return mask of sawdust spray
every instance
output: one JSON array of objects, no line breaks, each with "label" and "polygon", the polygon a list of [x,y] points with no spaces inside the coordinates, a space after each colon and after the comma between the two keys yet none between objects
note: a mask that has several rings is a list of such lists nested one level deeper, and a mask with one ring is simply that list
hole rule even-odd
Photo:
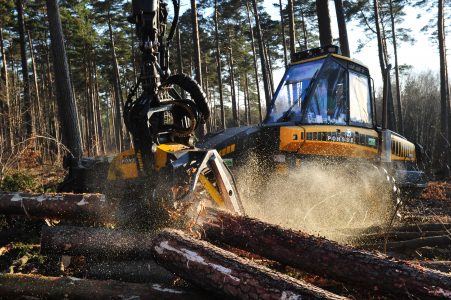
[{"label": "sawdust spray", "polygon": [[255,158],[250,158],[247,164],[235,172],[238,186],[246,213],[250,216],[258,218],[271,223],[294,229],[299,229],[315,235],[320,235],[341,242],[346,242],[347,237],[343,229],[356,228],[362,228],[375,225],[383,225],[387,223],[393,210],[393,184],[387,181],[389,177],[384,170],[370,164],[361,165],[337,164],[330,164],[325,161],[319,162],[305,162],[298,168],[291,170],[286,174],[267,174]]}]

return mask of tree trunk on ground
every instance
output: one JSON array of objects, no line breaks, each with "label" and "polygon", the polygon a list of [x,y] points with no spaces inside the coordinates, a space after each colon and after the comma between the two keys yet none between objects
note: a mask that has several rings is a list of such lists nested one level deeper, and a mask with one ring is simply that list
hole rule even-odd
[{"label": "tree trunk on ground", "polygon": [[427,246],[432,247],[448,247],[451,243],[451,239],[449,235],[445,234],[446,235],[436,236],[421,237],[408,240],[400,241],[390,241],[386,243],[382,242],[373,244],[362,245],[362,246],[358,248],[368,249],[374,249],[383,250],[385,249],[389,251],[399,251],[408,249],[413,250],[423,247]]},{"label": "tree trunk on ground", "polygon": [[53,58],[54,73],[58,75],[55,78],[59,118],[62,129],[63,143],[67,146],[73,157],[72,165],[77,165],[82,155],[81,138],[79,126],[77,119],[77,111],[74,97],[73,97],[66,54],[59,10],[57,0],[46,0],[49,23]]},{"label": "tree trunk on ground", "polygon": [[61,255],[78,256],[85,256],[89,257],[127,260],[130,259],[152,259],[150,251],[152,242],[154,235],[147,233],[138,233],[135,231],[115,230],[104,228],[65,226],[58,226],[56,227],[43,227],[41,238],[41,252],[44,254]]},{"label": "tree trunk on ground", "polygon": [[337,18],[337,19],[339,34],[340,47],[343,55],[349,57],[350,57],[350,52],[348,39],[347,30],[342,0],[335,0],[335,7]]},{"label": "tree trunk on ground", "polygon": [[411,261],[412,263],[421,265],[421,266],[432,269],[440,271],[446,273],[451,273],[451,261]]},{"label": "tree trunk on ground", "polygon": [[157,236],[152,247],[152,252],[157,262],[193,284],[215,293],[221,293],[228,297],[243,299],[299,299],[303,298],[314,299],[346,299],[299,280],[294,279],[286,275],[275,272],[260,266],[248,260],[241,258],[234,254],[214,246],[206,242],[194,239],[179,231],[167,230]]},{"label": "tree trunk on ground", "polygon": [[110,280],[106,281],[89,280],[70,277],[49,277],[37,275],[15,274],[0,274],[0,293],[3,299],[28,299],[28,297],[35,299],[102,299],[169,299],[173,300],[180,299],[209,299],[198,292],[180,288],[176,288],[159,284],[146,284],[128,283]]},{"label": "tree trunk on ground", "polygon": [[215,23],[215,36],[216,58],[216,63],[217,69],[216,67],[217,75],[219,92],[220,108],[221,124],[221,128],[224,129],[226,128],[225,114],[224,107],[223,92],[221,63],[219,41],[218,18],[218,0],[215,0],[214,25]]},{"label": "tree trunk on ground", "polygon": [[31,101],[30,88],[28,67],[26,51],[25,26],[24,22],[23,5],[22,0],[16,0],[16,6],[18,18],[18,22],[19,38],[21,58],[21,62],[23,82],[23,104],[21,113],[23,114],[24,138],[28,138],[32,136],[34,132],[33,131],[32,122]]},{"label": "tree trunk on ground", "polygon": [[289,23],[290,46],[290,56],[291,60],[296,52],[296,48],[295,43],[296,39],[295,34],[295,26],[294,17],[293,0],[288,0],[287,7],[288,11]]},{"label": "tree trunk on ground", "polygon": [[451,141],[447,139],[450,137],[449,129],[450,99],[449,84],[448,80],[447,63],[446,53],[445,32],[444,18],[445,18],[444,8],[445,2],[444,0],[438,0],[438,36],[440,60],[440,102],[441,112],[440,123],[441,127],[440,134],[443,140],[442,145],[443,161],[441,162],[443,175],[446,177],[451,173],[450,169],[451,165]]},{"label": "tree trunk on ground", "polygon": [[83,274],[79,274],[91,279],[106,280],[117,280],[129,282],[143,283],[144,282],[155,282],[170,283],[176,280],[176,276],[162,267],[152,260],[135,260],[133,261],[91,261],[89,262],[86,270],[83,270]]},{"label": "tree trunk on ground", "polygon": [[266,63],[264,44],[261,29],[257,6],[257,2],[256,0],[252,0],[254,14],[256,30],[257,30],[257,39],[259,47],[259,52],[261,64],[263,81],[264,88],[265,94],[266,110],[268,110],[270,105],[271,99],[271,95],[269,83],[269,76],[267,72],[268,69]]},{"label": "tree trunk on ground", "polygon": [[252,52],[254,68],[255,79],[257,95],[258,102],[259,116],[259,122],[261,123],[263,119],[262,110],[261,99],[259,81],[258,69],[257,60],[257,53],[256,53],[254,36],[251,19],[250,15],[249,0],[247,0],[246,3],[247,15],[249,26],[250,33],[251,37]]},{"label": "tree trunk on ground", "polygon": [[320,45],[323,46],[331,45],[332,43],[332,39],[331,24],[328,4],[328,0],[316,0],[316,6],[318,21],[320,40]]},{"label": "tree trunk on ground", "polygon": [[29,217],[42,218],[67,219],[74,220],[89,220],[99,222],[114,220],[114,206],[105,201],[105,196],[100,194],[41,194],[19,193],[0,193],[0,214],[9,215],[24,215]]},{"label": "tree trunk on ground", "polygon": [[383,255],[360,251],[350,247],[338,244],[322,238],[309,235],[302,232],[283,228],[246,217],[238,216],[212,209],[207,209],[207,214],[201,230],[209,241],[225,243],[235,247],[243,249],[279,262],[283,264],[295,267],[307,272],[370,289],[377,287],[378,290],[404,295],[405,291],[418,297],[431,298],[440,298],[451,295],[451,276],[416,267],[405,262],[393,259]]}]

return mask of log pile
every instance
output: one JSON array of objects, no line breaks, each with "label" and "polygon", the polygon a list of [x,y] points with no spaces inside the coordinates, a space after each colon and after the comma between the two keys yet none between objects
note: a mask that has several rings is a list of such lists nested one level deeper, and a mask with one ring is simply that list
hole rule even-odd
[{"label": "log pile", "polygon": [[290,266],[342,282],[346,282],[372,290],[378,290],[405,295],[406,291],[421,298],[451,298],[451,276],[394,259],[381,254],[375,254],[359,250],[330,241],[326,239],[309,235],[302,232],[286,229],[251,218],[233,215],[225,212],[207,208],[207,214],[203,223],[201,232],[205,233],[204,238],[215,243],[223,243],[255,253]]},{"label": "log pile", "polygon": [[[120,299],[138,295],[140,298],[179,299],[201,298],[205,296],[198,289],[208,292],[207,297],[251,299],[346,299],[344,297],[283,273],[284,269],[272,270],[255,263],[255,258],[269,260],[298,272],[331,280],[352,289],[370,291],[376,296],[400,298],[413,296],[417,298],[436,299],[451,298],[451,275],[426,268],[416,264],[338,244],[326,239],[287,229],[243,216],[234,215],[211,208],[206,208],[197,219],[197,223],[189,233],[173,230],[150,233],[119,229],[71,226],[42,227],[40,252],[53,258],[64,257],[63,261],[84,261],[87,265],[75,275],[84,279],[46,277],[29,275],[0,275],[0,295],[6,299],[21,296],[28,297],[57,299],[62,297],[100,299]],[[104,200],[103,196],[94,194],[76,195],[71,194],[43,195],[16,193],[0,193],[0,214],[24,214],[32,217],[115,221],[115,207]],[[366,243],[368,247],[380,244],[382,239],[390,235],[391,241],[386,245],[392,249],[401,249],[413,241],[417,243],[430,243],[432,239],[446,245],[450,244],[449,234],[451,224],[407,226],[389,234],[381,233],[379,228],[372,228],[363,234],[372,243]],[[178,276],[185,281],[184,290],[173,286]],[[449,262],[444,262],[441,267],[449,266]]]}]

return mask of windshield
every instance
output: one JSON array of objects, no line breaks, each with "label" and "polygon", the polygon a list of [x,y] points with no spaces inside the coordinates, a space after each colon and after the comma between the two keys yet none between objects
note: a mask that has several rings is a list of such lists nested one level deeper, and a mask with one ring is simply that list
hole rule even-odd
[{"label": "windshield", "polygon": [[301,104],[310,85],[312,78],[320,68],[324,61],[322,58],[321,60],[313,61],[301,64],[292,65],[285,74],[275,96],[270,108],[266,123],[272,123],[280,121],[281,117],[290,109],[290,113],[284,121],[301,121]]},{"label": "windshield", "polygon": [[305,111],[302,121],[303,124],[330,124],[345,125],[347,122],[348,109],[347,100],[348,88],[347,79],[347,72],[345,68],[334,60],[328,60],[325,64],[317,78],[316,83],[310,97],[306,100]]}]

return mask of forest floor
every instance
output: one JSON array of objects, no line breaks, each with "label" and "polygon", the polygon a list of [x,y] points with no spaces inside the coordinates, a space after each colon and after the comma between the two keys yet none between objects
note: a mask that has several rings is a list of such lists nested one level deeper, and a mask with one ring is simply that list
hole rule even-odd
[{"label": "forest floor", "polygon": [[[396,226],[400,226],[404,224],[413,224],[418,225],[419,236],[409,238],[411,245],[393,250],[387,249],[388,255],[420,263],[444,272],[451,273],[451,242],[441,242],[437,244],[427,244],[421,243],[416,246],[415,241],[422,238],[422,231],[429,231],[429,229],[422,229],[422,224],[443,224],[443,228],[435,231],[441,235],[445,235],[451,240],[451,233],[445,224],[451,224],[451,181],[431,181],[420,196],[409,200],[400,211],[403,217]],[[0,273],[12,273],[35,274],[50,276],[82,276],[86,261],[82,259],[73,260],[69,268],[61,258],[49,257],[40,254],[40,230],[43,225],[58,222],[54,220],[35,220],[24,217],[13,217],[0,215]],[[301,278],[311,283],[339,294],[357,299],[362,298],[387,298],[370,294],[366,291],[360,291],[320,277],[311,275],[268,261],[262,260],[262,263],[294,277]],[[25,190],[41,192],[55,191],[57,185],[64,176],[64,171],[59,167],[52,165],[40,165],[28,171],[29,175],[35,180],[30,184],[25,186]],[[399,237],[394,239],[390,238],[385,241],[386,246],[393,242],[403,241]]]}]

